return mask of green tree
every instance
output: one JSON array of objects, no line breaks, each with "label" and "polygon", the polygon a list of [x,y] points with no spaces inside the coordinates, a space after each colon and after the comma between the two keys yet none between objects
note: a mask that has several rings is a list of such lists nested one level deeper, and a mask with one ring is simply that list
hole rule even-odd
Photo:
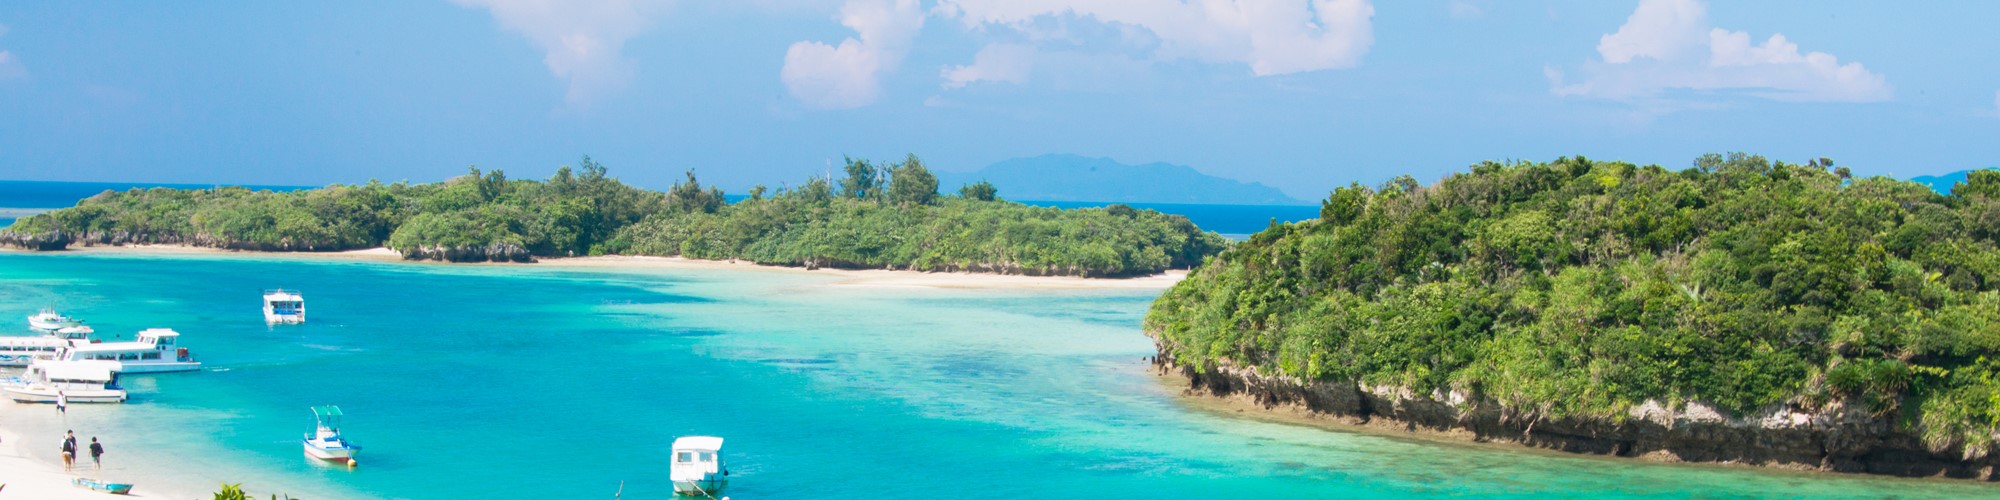
[{"label": "green tree", "polygon": [[1989,199],[2000,200],[2000,170],[1991,169],[1969,171],[1967,180],[1953,185],[1952,194],[1959,197],[1968,197],[1974,195],[1984,196]]},{"label": "green tree", "polygon": [[876,200],[881,198],[883,181],[882,176],[882,169],[863,159],[850,158],[845,159],[844,171],[846,176],[840,183],[840,192],[841,196],[852,199],[861,199]]},{"label": "green tree", "polygon": [[1348,224],[1361,215],[1372,192],[1358,183],[1352,183],[1348,186],[1336,189],[1322,204],[1320,212],[1320,218],[1330,223],[1340,225]]},{"label": "green tree", "polygon": [[959,191],[960,196],[964,198],[979,201],[994,201],[998,199],[997,194],[997,188],[988,181],[982,180],[975,183],[964,185]]},{"label": "green tree", "polygon": [[915,154],[910,154],[905,161],[891,169],[888,196],[890,203],[928,205],[933,204],[938,196],[938,180],[923,164]]},{"label": "green tree", "polygon": [[718,187],[704,190],[697,179],[694,172],[691,168],[685,172],[686,178],[684,182],[678,182],[671,187],[667,195],[667,205],[673,210],[684,212],[692,212],[713,213],[722,207],[725,202],[725,197]]}]

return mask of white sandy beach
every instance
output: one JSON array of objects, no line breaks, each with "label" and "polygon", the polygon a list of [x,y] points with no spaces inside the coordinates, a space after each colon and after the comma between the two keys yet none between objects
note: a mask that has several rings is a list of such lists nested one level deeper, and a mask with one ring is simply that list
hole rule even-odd
[{"label": "white sandy beach", "polygon": [[[210,494],[186,489],[187,485],[170,484],[163,475],[146,476],[139,472],[162,473],[166,471],[159,467],[121,466],[116,460],[116,454],[107,449],[106,458],[113,466],[101,471],[89,466],[87,454],[80,458],[75,473],[64,473],[58,449],[61,441],[61,417],[51,405],[31,405],[0,401],[0,450],[0,486],[0,499],[92,499],[115,498],[111,495],[75,487],[70,482],[75,477],[90,477],[136,485],[129,497],[188,498],[206,497]],[[80,433],[80,445],[87,446],[89,437]],[[40,434],[24,438],[22,429]]]},{"label": "white sandy beach", "polygon": [[610,256],[547,258],[532,264],[502,263],[453,263],[405,260],[395,251],[385,248],[375,248],[335,252],[253,252],[173,245],[82,246],[62,252],[82,254],[237,255],[278,258],[321,259],[345,259],[409,263],[414,265],[537,266],[619,270],[722,270],[797,273],[834,277],[831,286],[965,289],[1066,289],[1070,290],[1119,289],[1136,290],[1169,288],[1187,275],[1186,270],[1171,270],[1161,274],[1131,278],[1087,278],[1064,276],[1030,276],[959,272],[930,272],[899,270],[808,269],[793,267],[759,265],[748,261],[714,261],[678,257]]}]

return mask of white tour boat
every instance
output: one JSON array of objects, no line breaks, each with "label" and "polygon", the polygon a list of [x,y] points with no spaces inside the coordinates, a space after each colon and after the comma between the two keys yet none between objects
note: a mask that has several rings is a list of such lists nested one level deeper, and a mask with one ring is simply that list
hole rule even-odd
[{"label": "white tour boat", "polygon": [[25,367],[37,359],[54,360],[61,349],[90,342],[87,337],[94,331],[88,326],[78,325],[55,330],[44,335],[32,337],[0,337],[0,366],[13,367]]},{"label": "white tour boat", "polygon": [[4,392],[13,401],[28,403],[54,403],[61,399],[69,403],[120,403],[126,400],[127,392],[118,386],[119,363],[101,361],[37,361],[29,366],[20,377],[0,386],[0,392]]},{"label": "white tour boat", "polygon": [[672,444],[672,460],[670,466],[670,477],[676,494],[710,496],[719,495],[727,485],[729,472],[720,451],[724,438],[708,436],[684,436],[676,439]]},{"label": "white tour boat", "polygon": [[336,405],[311,407],[316,420],[316,430],[306,435],[302,445],[306,456],[321,460],[342,463],[351,467],[359,464],[354,457],[362,448],[349,442],[341,434],[339,429],[340,419],[345,415]]},{"label": "white tour boat", "polygon": [[163,328],[151,328],[139,332],[134,341],[77,343],[58,349],[55,358],[59,360],[78,361],[92,360],[115,361],[123,364],[123,373],[154,373],[198,370],[201,366],[187,349],[175,346],[180,334],[174,330]]},{"label": "white tour boat", "polygon": [[57,313],[52,307],[45,307],[40,312],[27,317],[30,328],[37,331],[46,332],[53,332],[66,328],[80,326],[83,321]]},{"label": "white tour boat", "polygon": [[305,322],[305,307],[302,295],[296,292],[289,292],[282,289],[265,290],[263,297],[263,311],[267,324],[296,324]]}]

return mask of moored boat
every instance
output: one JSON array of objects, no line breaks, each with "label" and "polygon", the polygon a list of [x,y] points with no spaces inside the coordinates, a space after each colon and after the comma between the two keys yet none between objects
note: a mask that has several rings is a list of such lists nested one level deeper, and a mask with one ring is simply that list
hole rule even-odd
[{"label": "moored boat", "polygon": [[312,407],[316,422],[315,432],[306,435],[303,444],[306,456],[320,460],[345,464],[351,467],[359,464],[355,457],[362,448],[346,440],[339,429],[340,421],[345,415],[337,406],[328,405]]},{"label": "moored boat", "polygon": [[274,324],[296,324],[305,322],[305,308],[302,295],[297,292],[288,291],[281,289],[265,290],[263,297],[263,311],[267,323]]},{"label": "moored boat", "polygon": [[94,332],[89,326],[77,325],[50,331],[41,336],[27,337],[0,337],[0,366],[13,367],[24,367],[38,359],[55,359],[61,349],[89,343],[88,336]]},{"label": "moored boat", "polygon": [[177,346],[179,332],[166,328],[150,328],[137,333],[134,341],[108,342],[74,342],[57,350],[55,360],[84,361],[88,360],[115,361],[123,365],[122,371],[129,374],[170,372],[198,370],[201,366],[187,349]]},{"label": "moored boat", "polygon": [[46,307],[37,313],[27,317],[30,328],[37,331],[48,332],[54,332],[61,329],[81,325],[82,321],[57,313],[53,307]]},{"label": "moored boat", "polygon": [[118,385],[119,363],[110,361],[70,361],[36,360],[18,377],[0,386],[0,392],[16,402],[31,403],[55,403],[60,400],[70,403],[121,403],[127,400],[127,392]]},{"label": "moored boat", "polygon": [[675,492],[682,495],[712,496],[719,495],[727,487],[729,473],[720,451],[724,438],[709,436],[685,436],[676,439],[671,446],[670,478]]},{"label": "moored boat", "polygon": [[77,477],[72,480],[72,484],[77,487],[113,494],[126,495],[133,489],[134,485],[127,483],[116,483],[81,477]]}]

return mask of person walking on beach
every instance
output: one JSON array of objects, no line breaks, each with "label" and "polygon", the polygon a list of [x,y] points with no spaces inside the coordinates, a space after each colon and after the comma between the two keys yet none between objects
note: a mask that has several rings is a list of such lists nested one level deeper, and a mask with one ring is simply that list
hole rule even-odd
[{"label": "person walking on beach", "polygon": [[104,449],[96,437],[92,437],[92,442],[88,448],[95,467],[100,470],[102,469],[101,459]]},{"label": "person walking on beach", "polygon": [[66,416],[67,398],[65,392],[57,391],[56,406],[58,408],[59,412]]},{"label": "person walking on beach", "polygon": [[67,431],[61,446],[61,450],[66,472],[73,471],[75,457],[77,450],[77,442],[72,431]]}]

